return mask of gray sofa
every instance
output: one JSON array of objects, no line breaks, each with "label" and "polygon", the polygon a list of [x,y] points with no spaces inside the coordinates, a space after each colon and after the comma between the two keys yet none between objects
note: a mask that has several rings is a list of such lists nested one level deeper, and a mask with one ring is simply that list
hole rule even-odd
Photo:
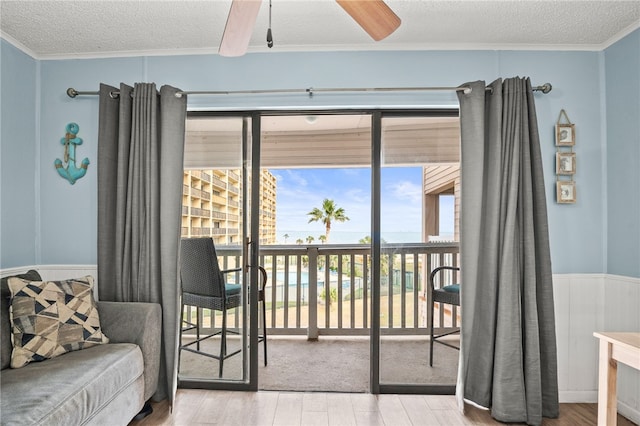
[{"label": "gray sofa", "polygon": [[[1,342],[0,399],[0,425],[126,425],[141,412],[145,412],[150,406],[145,404],[156,391],[159,369],[161,309],[159,304],[140,303],[98,302],[101,328],[110,342],[38,362],[32,362],[21,368],[11,369],[10,362],[12,348],[9,312],[9,292],[5,276],[1,284],[0,338]],[[38,280],[37,272],[31,270],[21,276],[33,280]]]}]

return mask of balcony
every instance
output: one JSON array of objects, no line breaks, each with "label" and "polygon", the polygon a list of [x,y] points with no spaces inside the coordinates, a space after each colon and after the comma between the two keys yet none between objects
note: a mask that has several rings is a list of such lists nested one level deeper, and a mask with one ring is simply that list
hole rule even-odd
[{"label": "balcony", "polygon": [[[268,282],[266,290],[267,324],[269,333],[273,335],[306,335],[312,339],[322,335],[336,335],[345,336],[368,335],[371,322],[371,259],[369,246],[357,245],[262,246],[260,253],[260,263],[267,270]],[[383,335],[409,335],[428,336],[428,285],[427,280],[429,271],[441,265],[456,265],[459,251],[458,243],[385,244],[381,250],[382,275],[380,281],[381,327]],[[459,325],[460,313],[456,307],[444,309],[436,305],[434,324],[440,331],[447,331]],[[241,247],[218,245],[216,250],[223,269],[240,264]],[[240,326],[240,316],[236,315],[230,325],[235,328]],[[453,282],[454,277],[450,274],[445,277],[445,285]],[[209,327],[216,327],[215,317],[213,324],[209,323]]]},{"label": "balcony", "polygon": [[226,219],[227,215],[226,213],[217,210],[213,210],[212,213],[212,218],[217,219]]},{"label": "balcony", "polygon": [[223,197],[219,195],[214,193],[211,197],[211,201],[221,206],[227,205],[228,204],[227,200]]},{"label": "balcony", "polygon": [[200,217],[209,218],[210,216],[210,210],[192,207],[191,206],[190,212],[191,216],[196,216]]},{"label": "balcony", "polygon": [[213,178],[212,176],[211,182],[214,186],[222,189],[225,190],[227,189],[227,183],[222,180],[219,178],[214,176]]},{"label": "balcony", "polygon": [[[261,389],[268,389],[274,382],[283,383],[289,375],[296,391],[302,374],[306,377],[305,384],[322,382],[321,376],[352,377],[354,364],[342,362],[341,355],[330,349],[318,355],[332,341],[340,341],[341,353],[356,353],[367,369],[369,354],[368,337],[371,332],[371,302],[372,298],[371,251],[369,245],[282,245],[261,247],[259,261],[267,270],[268,284],[265,289],[266,307],[266,323],[270,339],[270,354],[278,354],[278,345],[288,345],[289,350],[278,358],[270,358],[268,367],[261,367]],[[415,244],[386,244],[381,248],[380,311],[381,356],[380,377],[385,382],[401,380],[406,383],[439,383],[449,385],[454,384],[457,365],[457,351],[436,345],[438,353],[432,369],[427,363],[429,327],[428,272],[441,265],[457,265],[459,249],[458,243],[431,242]],[[190,377],[215,378],[215,361],[186,355],[181,364],[181,374]],[[460,311],[454,307],[435,306],[434,322],[437,332],[450,331],[460,324]],[[230,269],[243,264],[240,246],[217,245],[216,249],[222,269]],[[347,384],[329,380],[335,387],[327,390],[367,392],[368,375],[364,372],[361,378]],[[297,362],[283,364],[289,367],[277,366],[285,358],[324,359],[320,372],[312,373],[312,366]],[[204,309],[201,313],[205,332],[220,326],[222,317]],[[225,379],[239,379],[239,357],[225,364]],[[227,323],[232,328],[241,329],[243,313],[236,309],[228,314]],[[441,285],[452,284],[455,277],[449,273]],[[196,310],[186,306],[187,314],[194,318]],[[228,280],[238,282],[241,278],[238,273]],[[299,363],[303,370],[290,367]],[[389,362],[389,353],[393,353],[393,362]],[[207,361],[207,369],[201,366]],[[291,345],[297,348],[291,352]]]},{"label": "balcony", "polygon": [[189,187],[185,185],[183,190],[183,194],[189,194],[189,190],[192,198],[197,199],[210,200],[211,196],[209,192],[203,191],[197,188],[193,187],[194,186]]},{"label": "balcony", "polygon": [[[192,236],[197,237],[202,237],[209,236],[210,234],[210,228],[204,227],[192,227],[190,232]],[[187,235],[186,234],[183,227],[183,235]]]}]

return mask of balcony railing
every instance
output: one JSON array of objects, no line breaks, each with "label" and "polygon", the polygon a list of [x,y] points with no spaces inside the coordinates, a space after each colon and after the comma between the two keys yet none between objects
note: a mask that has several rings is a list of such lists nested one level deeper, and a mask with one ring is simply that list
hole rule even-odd
[{"label": "balcony railing", "polygon": [[219,178],[214,176],[211,180],[211,183],[215,185],[216,187],[224,189],[227,189],[227,183],[222,180]]},{"label": "balcony railing", "polygon": [[[265,291],[267,315],[267,325],[270,334],[305,335],[314,339],[320,335],[368,335],[371,324],[371,299],[372,291],[370,246],[364,245],[314,245],[308,246],[289,245],[285,246],[262,246],[260,252],[260,263],[267,270],[268,284]],[[382,334],[405,335],[426,335],[429,331],[428,275],[431,270],[441,265],[458,266],[458,243],[439,243],[385,244],[381,247],[380,287],[380,322]],[[460,324],[459,309],[448,305],[436,306],[434,313],[434,326],[440,331],[448,331]],[[222,269],[233,268],[242,264],[240,257],[241,247],[218,245],[216,249]],[[242,315],[235,310],[228,317],[229,325],[236,327],[240,325]],[[211,313],[204,310],[204,323],[214,327],[221,322],[221,318],[211,320]],[[458,275],[452,272],[444,275],[442,286],[456,281]],[[239,283],[240,275],[234,278]]]},{"label": "balcony railing", "polygon": [[196,216],[203,217],[207,218],[210,217],[210,210],[192,207],[190,212],[191,216]]},{"label": "balcony railing", "polygon": [[224,212],[219,211],[217,210],[213,210],[212,213],[212,218],[217,219],[225,219],[227,218],[227,214]]}]

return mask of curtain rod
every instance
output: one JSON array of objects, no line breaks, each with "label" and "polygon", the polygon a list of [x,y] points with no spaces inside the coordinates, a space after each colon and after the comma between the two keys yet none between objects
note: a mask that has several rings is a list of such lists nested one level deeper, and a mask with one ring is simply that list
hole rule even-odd
[{"label": "curtain rod", "polygon": [[[176,97],[180,97],[183,95],[234,95],[257,94],[276,94],[299,93],[307,93],[311,98],[315,93],[330,92],[392,92],[415,91],[461,91],[467,94],[471,92],[472,88],[464,86],[456,87],[410,87],[368,88],[315,88],[311,87],[306,89],[284,89],[262,90],[215,91],[181,91],[176,93]],[[68,88],[66,92],[69,97],[74,98],[77,96],[90,95],[99,95],[99,91],[78,91],[73,88]],[[552,89],[552,85],[548,82],[540,86],[536,86],[531,89],[534,91],[539,91],[545,94],[549,93]],[[113,99],[119,96],[119,91],[112,91],[110,94]],[[485,90],[492,90],[488,86]]]}]

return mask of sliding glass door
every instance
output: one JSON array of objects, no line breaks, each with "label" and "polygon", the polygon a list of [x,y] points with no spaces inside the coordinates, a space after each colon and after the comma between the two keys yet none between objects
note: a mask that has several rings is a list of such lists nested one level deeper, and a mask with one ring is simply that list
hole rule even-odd
[{"label": "sliding glass door", "polygon": [[[184,183],[183,236],[214,238],[222,269],[240,268],[229,282],[242,288],[242,305],[228,314],[227,323],[235,333],[227,341],[229,351],[240,351],[225,362],[223,374],[219,377],[217,359],[181,351],[180,386],[241,389],[269,389],[259,384],[259,375],[278,371],[277,358],[269,358],[269,367],[263,367],[263,348],[257,336],[265,326],[270,336],[306,336],[309,341],[337,339],[356,341],[369,338],[370,347],[356,361],[368,366],[370,374],[358,391],[386,392],[453,393],[457,371],[458,351],[449,346],[437,344],[430,364],[430,329],[437,334],[455,331],[461,322],[459,307],[431,303],[429,273],[439,266],[458,266],[459,164],[459,124],[456,110],[376,111],[332,111],[220,113],[191,114],[188,119]],[[185,307],[185,315],[192,320],[200,318],[201,333],[214,333],[221,328],[220,312]],[[264,325],[256,286],[258,264],[267,270]],[[328,353],[320,357],[329,363],[318,374],[337,371],[338,366],[353,369],[336,354]],[[332,219],[329,227],[324,219],[325,200],[342,209],[348,220]],[[313,381],[312,365],[300,364],[306,367],[291,380]],[[453,283],[458,275],[450,272],[437,279],[436,285]],[[203,346],[219,351],[221,339],[217,336]],[[459,339],[455,333],[443,339],[455,347]],[[183,343],[198,338],[192,333],[185,334]],[[335,388],[313,390],[344,391],[337,380]],[[317,220],[310,212],[319,209]]]},{"label": "sliding glass door", "polygon": [[[249,265],[256,265],[257,251],[255,244],[258,227],[253,215],[258,203],[253,201],[254,188],[253,167],[256,150],[252,142],[254,132],[259,133],[259,120],[253,120],[251,116],[214,116],[189,114],[186,128],[185,167],[183,180],[182,238],[209,238],[213,240],[220,269],[234,271],[225,275],[229,289],[240,291],[241,301],[238,307],[228,310],[226,317],[227,332],[224,341],[220,332],[223,324],[222,311],[185,305],[183,311],[184,319],[199,326],[182,333],[181,344],[197,351],[180,350],[179,377],[180,386],[210,388],[255,389],[257,385],[257,353],[255,349],[257,341],[257,326],[257,290],[256,286],[257,270]],[[219,367],[221,353],[237,353],[224,360],[221,375]],[[214,335],[195,344],[196,340],[210,335]]]},{"label": "sliding glass door", "polygon": [[[451,332],[460,324],[459,309],[443,304],[432,304],[430,292],[429,275],[433,269],[443,265],[457,265],[458,250],[456,218],[459,189],[459,131],[458,118],[452,113],[436,113],[424,112],[419,114],[381,113],[380,128],[380,173],[375,195],[379,201],[379,249],[377,263],[379,278],[375,284],[379,312],[374,320],[374,327],[378,327],[374,350],[378,357],[379,392],[407,392],[452,393],[455,387],[459,352],[451,347],[459,345],[459,337],[454,333],[449,337],[451,346],[434,344],[433,362],[429,362],[431,326],[439,334],[444,328]],[[449,273],[445,279],[453,279]]]}]

